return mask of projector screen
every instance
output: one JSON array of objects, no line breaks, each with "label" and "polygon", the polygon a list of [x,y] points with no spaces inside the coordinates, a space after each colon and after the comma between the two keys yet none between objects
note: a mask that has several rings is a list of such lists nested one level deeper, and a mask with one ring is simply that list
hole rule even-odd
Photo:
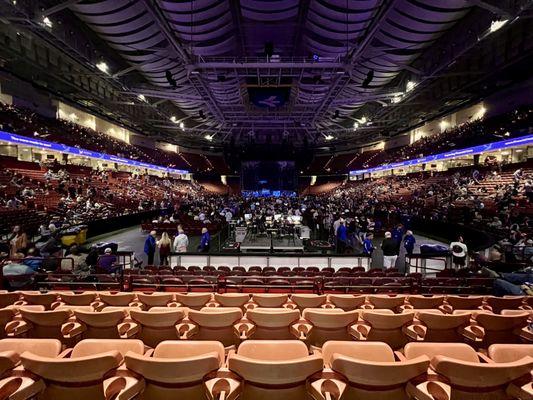
[{"label": "projector screen", "polygon": [[297,177],[294,161],[244,161],[241,165],[241,189],[244,191],[296,191],[297,187]]}]

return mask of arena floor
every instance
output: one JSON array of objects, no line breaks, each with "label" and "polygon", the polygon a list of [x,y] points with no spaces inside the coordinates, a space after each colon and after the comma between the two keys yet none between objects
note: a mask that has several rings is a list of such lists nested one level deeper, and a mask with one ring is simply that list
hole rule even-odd
[{"label": "arena floor", "polygon": [[[114,242],[118,244],[119,250],[128,251],[134,251],[138,259],[142,259],[146,264],[146,257],[143,252],[146,233],[141,232],[140,227],[134,227],[117,231],[104,235],[91,238],[88,244],[99,242]],[[415,249],[415,253],[419,253],[421,244],[437,244],[448,245],[447,243],[426,237],[415,233],[416,242]],[[382,251],[379,247],[382,239],[380,238],[373,241],[376,248],[372,258],[374,267],[382,265],[383,257]],[[189,250],[194,252],[199,244],[200,236],[189,236]],[[427,267],[438,268],[439,264],[428,261]],[[216,247],[216,236],[212,241],[214,251]],[[403,259],[404,255],[403,247],[399,259]],[[155,263],[160,262],[156,253]]]}]

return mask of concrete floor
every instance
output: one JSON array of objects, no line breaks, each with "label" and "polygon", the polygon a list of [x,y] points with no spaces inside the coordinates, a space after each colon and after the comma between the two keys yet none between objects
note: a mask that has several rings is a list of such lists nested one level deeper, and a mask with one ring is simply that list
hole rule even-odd
[{"label": "concrete floor", "polygon": [[[138,259],[142,259],[146,265],[147,258],[144,252],[144,244],[147,234],[142,232],[138,226],[137,227],[129,228],[96,237],[90,239],[89,244],[100,242],[114,242],[118,244],[119,250],[128,251],[134,251]],[[380,246],[382,238],[374,239],[374,245],[376,248],[372,258],[374,267],[381,267],[383,264],[383,255]],[[447,244],[415,233],[416,244],[414,253],[419,253],[421,244]],[[199,244],[200,236],[189,236],[189,250],[194,252]],[[427,267],[441,269],[443,268],[443,264],[439,262],[428,260]],[[218,248],[217,235],[213,235],[212,244],[213,250]],[[397,267],[403,270],[399,260],[403,260],[404,255],[404,250],[402,245],[402,251],[398,260]],[[155,263],[156,265],[160,262],[156,253]]]}]

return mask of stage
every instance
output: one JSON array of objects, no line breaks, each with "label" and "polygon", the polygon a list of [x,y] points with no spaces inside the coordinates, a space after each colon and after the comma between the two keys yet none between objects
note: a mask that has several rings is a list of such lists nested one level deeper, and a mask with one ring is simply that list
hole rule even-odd
[{"label": "stage", "polygon": [[265,234],[255,235],[248,231],[241,244],[240,249],[243,252],[303,252],[304,248],[303,241],[298,237],[296,235],[279,237]]}]

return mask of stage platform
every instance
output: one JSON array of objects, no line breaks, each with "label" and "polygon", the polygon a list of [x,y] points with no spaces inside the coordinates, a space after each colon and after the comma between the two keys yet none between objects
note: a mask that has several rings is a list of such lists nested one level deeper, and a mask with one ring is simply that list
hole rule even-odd
[{"label": "stage platform", "polygon": [[255,236],[249,233],[247,233],[240,247],[241,252],[271,252],[269,251],[278,252],[303,252],[304,248],[303,241],[295,235],[294,238],[285,237],[281,238],[276,237],[272,238],[268,235],[259,235]]}]

